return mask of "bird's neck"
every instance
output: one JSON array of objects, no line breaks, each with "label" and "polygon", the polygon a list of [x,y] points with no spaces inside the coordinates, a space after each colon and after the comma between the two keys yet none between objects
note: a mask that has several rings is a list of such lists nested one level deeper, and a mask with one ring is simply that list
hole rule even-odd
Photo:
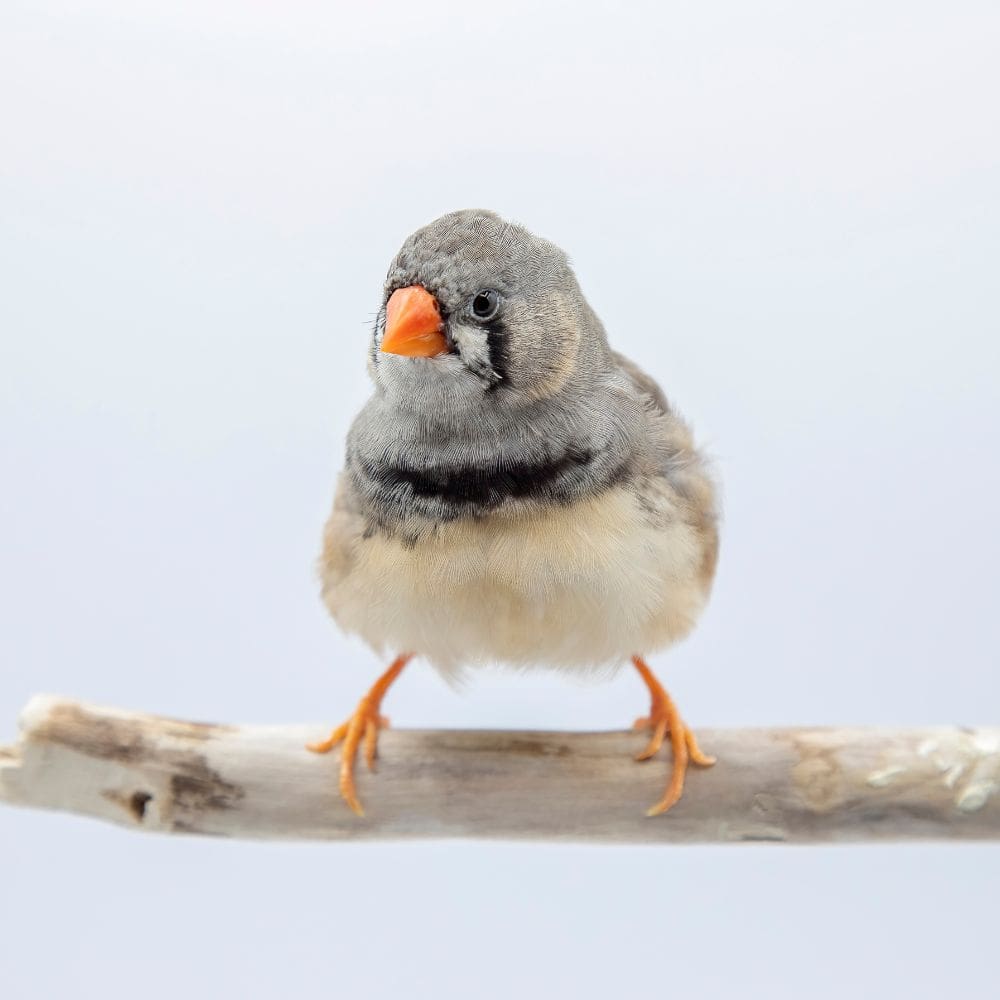
[{"label": "bird's neck", "polygon": [[411,522],[415,519],[437,522],[464,517],[482,517],[495,512],[546,503],[566,504],[598,492],[624,476],[632,466],[639,441],[637,424],[640,418],[635,401],[611,386],[579,393],[567,391],[516,410],[506,410],[487,394],[479,408],[415,407],[383,395],[373,397],[359,415],[347,439],[347,468],[365,511],[379,524]]}]

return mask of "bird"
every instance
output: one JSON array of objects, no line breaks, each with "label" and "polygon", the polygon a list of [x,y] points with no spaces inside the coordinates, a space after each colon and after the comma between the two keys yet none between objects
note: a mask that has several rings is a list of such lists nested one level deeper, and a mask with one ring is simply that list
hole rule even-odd
[{"label": "bird", "polygon": [[603,326],[581,291],[567,255],[552,243],[489,210],[461,210],[441,216],[408,236],[389,267],[366,356],[374,391],[351,425],[318,563],[322,599],[338,626],[392,662],[341,725],[308,749],[321,754],[340,746],[339,794],[355,814],[365,815],[354,782],[358,754],[374,769],[379,733],[389,722],[380,712],[385,693],[414,655],[426,660],[452,682],[475,667],[496,664],[590,674],[632,664],[649,691],[650,711],[633,725],[650,736],[636,760],[650,760],[669,736],[672,764],[664,793],[647,815],[663,814],[681,798],[688,764],[713,765],[646,660],[688,635],[709,598],[720,546],[714,469],[653,377],[610,346]]}]

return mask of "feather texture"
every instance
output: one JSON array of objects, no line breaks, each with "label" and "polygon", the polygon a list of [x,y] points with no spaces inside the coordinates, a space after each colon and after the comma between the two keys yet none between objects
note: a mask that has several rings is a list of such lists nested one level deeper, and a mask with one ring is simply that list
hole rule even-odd
[{"label": "feather texture", "polygon": [[[713,482],[687,427],[651,377],[608,346],[603,328],[580,291],[563,252],[489,212],[463,212],[444,217],[408,238],[389,271],[384,298],[396,288],[419,283],[437,296],[453,352],[433,359],[380,354],[381,323],[376,323],[369,365],[376,390],[350,429],[345,467],[326,529],[320,564],[323,598],[337,622],[381,652],[416,651],[453,677],[464,666],[493,662],[587,670],[618,664],[633,653],[659,650],[688,634],[707,598],[715,568],[718,541]],[[501,294],[504,310],[489,330],[475,323],[465,304],[484,286]]]}]

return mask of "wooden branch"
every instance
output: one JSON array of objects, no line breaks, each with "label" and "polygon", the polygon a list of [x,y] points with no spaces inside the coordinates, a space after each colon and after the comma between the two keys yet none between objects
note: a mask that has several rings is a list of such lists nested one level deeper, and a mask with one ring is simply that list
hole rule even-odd
[{"label": "wooden branch", "polygon": [[0,751],[0,800],[19,805],[69,811],[151,831],[285,839],[485,838],[634,843],[775,841],[801,843],[927,839],[999,840],[1000,832],[1000,728],[706,730],[698,734],[703,746],[720,757],[714,769],[689,771],[687,792],[667,815],[647,819],[643,810],[659,797],[668,773],[665,759],[636,764],[631,757],[645,742],[640,734],[459,731],[388,731],[382,735],[379,773],[360,771],[359,789],[369,815],[356,818],[337,797],[337,756],[318,757],[303,750],[306,741],[326,734],[323,726],[231,726],[184,722],[39,696],[23,710],[19,745]]}]

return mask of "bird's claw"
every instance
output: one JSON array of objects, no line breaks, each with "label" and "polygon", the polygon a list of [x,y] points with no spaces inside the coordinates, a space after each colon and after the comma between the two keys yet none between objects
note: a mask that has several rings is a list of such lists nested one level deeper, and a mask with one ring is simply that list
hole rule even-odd
[{"label": "bird's claw", "polygon": [[389,687],[412,657],[412,653],[404,653],[397,657],[360,701],[354,713],[325,740],[307,745],[307,749],[316,753],[327,753],[342,742],[339,784],[341,796],[356,815],[363,816],[364,812],[357,796],[354,778],[355,761],[359,747],[363,742],[365,759],[370,770],[374,772],[379,730],[389,726],[389,718],[379,713],[382,700]]},{"label": "bird's claw", "polygon": [[673,755],[673,763],[670,779],[663,797],[646,812],[649,817],[664,813],[677,802],[682,795],[688,762],[705,767],[713,765],[716,759],[704,753],[700,748],[693,732],[682,719],[672,699],[642,660],[636,656],[633,661],[646,683],[651,695],[651,705],[650,714],[635,721],[632,729],[639,731],[648,729],[652,730],[647,746],[634,757],[638,761],[648,760],[656,754],[669,733]]},{"label": "bird's claw", "polygon": [[358,750],[363,741],[365,760],[370,770],[374,771],[377,752],[378,734],[380,730],[389,726],[389,718],[378,713],[378,706],[367,694],[359,703],[357,708],[350,718],[332,731],[326,740],[307,744],[307,749],[315,753],[326,754],[342,742],[339,788],[342,797],[356,815],[363,816],[364,812],[357,795],[354,777],[354,770]]}]

